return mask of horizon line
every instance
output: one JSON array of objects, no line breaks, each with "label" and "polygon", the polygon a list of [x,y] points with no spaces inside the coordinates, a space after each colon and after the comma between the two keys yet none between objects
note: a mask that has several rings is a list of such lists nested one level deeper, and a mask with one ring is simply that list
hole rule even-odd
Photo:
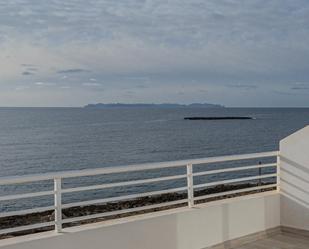
[{"label": "horizon line", "polygon": [[[221,108],[227,108],[225,109],[232,108],[250,108],[254,109],[255,108],[268,109],[272,108],[277,109],[284,109],[288,108],[293,109],[308,109],[309,107],[309,106],[222,106]],[[50,108],[57,108],[62,109],[60,108],[66,109],[64,108],[84,109],[88,109],[84,107],[86,106],[0,106],[1,109],[8,108],[21,108],[19,109],[26,108]],[[217,107],[216,107],[201,107],[201,109],[221,109]],[[198,109],[198,107],[193,107],[196,109]],[[95,109],[100,109],[98,108],[92,108]],[[147,103],[142,103],[145,104],[149,104]],[[131,104],[127,104],[125,105],[129,105]],[[159,105],[161,104],[157,104],[155,105]],[[183,104],[178,104],[181,105]],[[172,109],[174,108],[169,108]]]}]

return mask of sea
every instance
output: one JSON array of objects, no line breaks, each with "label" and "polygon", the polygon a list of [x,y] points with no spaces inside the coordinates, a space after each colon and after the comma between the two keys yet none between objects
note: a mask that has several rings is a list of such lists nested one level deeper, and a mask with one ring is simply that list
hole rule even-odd
[{"label": "sea", "polygon": [[[72,170],[123,166],[133,164],[169,161],[248,153],[271,151],[279,149],[279,141],[285,137],[309,124],[309,108],[173,108],[169,109],[157,108],[114,108],[106,109],[84,108],[0,108],[0,177],[15,176]],[[104,190],[95,192],[68,194],[66,202],[113,196],[142,191],[156,190],[158,186],[146,186],[120,188],[115,190]],[[41,182],[18,185],[6,186],[0,186],[0,195],[16,193],[25,193],[37,190],[46,190],[52,188],[52,182]],[[29,207],[47,205],[52,202],[52,198],[38,197],[37,200],[25,200],[0,202],[0,210],[12,210]],[[91,178],[81,178],[62,183],[65,186],[78,186],[104,182],[111,182],[131,178],[123,173],[122,176]],[[183,120],[191,116],[249,116],[255,118],[251,120]],[[135,173],[131,179],[137,179],[142,177]],[[164,175],[162,171],[153,174]]]}]

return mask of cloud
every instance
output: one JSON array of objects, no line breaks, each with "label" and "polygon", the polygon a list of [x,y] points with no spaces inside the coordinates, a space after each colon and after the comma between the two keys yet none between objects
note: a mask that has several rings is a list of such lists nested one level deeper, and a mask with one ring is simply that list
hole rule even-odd
[{"label": "cloud", "polygon": [[22,73],[22,75],[27,76],[34,75],[34,73],[33,72],[25,71]]},{"label": "cloud", "polygon": [[198,89],[197,92],[202,93],[208,93],[210,92],[206,89]]},{"label": "cloud", "polygon": [[140,84],[135,86],[137,87],[136,88],[142,89],[146,89],[150,87],[147,85]]},{"label": "cloud", "polygon": [[53,83],[43,82],[37,82],[33,83],[37,86],[42,87],[48,86],[52,86],[56,84]]},{"label": "cloud", "polygon": [[17,91],[23,91],[30,88],[31,87],[25,86],[19,86],[14,89]]},{"label": "cloud", "polygon": [[282,95],[293,96],[296,94],[286,91],[278,90],[274,90],[273,93],[277,95]]},{"label": "cloud", "polygon": [[87,83],[83,83],[82,85],[88,87],[98,87],[102,86],[102,85],[98,83],[88,82]]},{"label": "cloud", "polygon": [[34,67],[30,68],[31,67],[27,68],[27,71],[37,72],[39,70],[36,68],[32,68]]},{"label": "cloud", "polygon": [[67,74],[82,73],[88,73],[92,71],[84,69],[77,68],[76,69],[72,69],[62,70],[57,71],[58,74]]},{"label": "cloud", "polygon": [[36,65],[30,64],[21,64],[22,67],[36,67]]},{"label": "cloud", "polygon": [[37,82],[33,84],[38,85],[40,85],[38,86],[45,85],[45,83],[43,82]]},{"label": "cloud", "polygon": [[[286,85],[286,91],[295,92],[305,90],[306,86],[293,85],[289,83],[308,81],[309,61],[309,34],[308,29],[309,1],[305,0],[284,1],[280,0],[263,1],[259,0],[242,1],[236,0],[193,0],[149,1],[131,0],[107,1],[93,0],[39,1],[21,0],[12,0],[0,2],[0,66],[1,70],[0,81],[0,91],[9,84],[41,82],[53,82],[57,87],[66,86],[81,91],[80,96],[89,96],[94,93],[95,85],[82,85],[89,83],[104,82],[104,88],[109,89],[115,99],[123,88],[138,88],[139,97],[152,97],[153,92],[157,94],[157,99],[167,100],[173,93],[172,89],[182,89],[181,85],[186,85],[186,95],[177,96],[180,102],[186,96],[195,97],[190,90],[192,84],[196,95],[196,89],[206,89],[209,94],[216,97],[215,102],[225,101],[231,95],[232,89],[242,89],[253,94],[268,89],[277,89],[281,85]],[[72,96],[66,96],[61,100],[66,103],[67,99],[78,102],[85,98],[76,99]],[[198,87],[192,83],[192,79],[201,82]],[[236,106],[240,101],[237,96],[233,100]],[[54,93],[53,89],[49,88],[51,99]],[[35,86],[33,91],[44,90]],[[259,98],[262,104],[263,98],[259,93]],[[6,99],[17,100],[17,96]],[[45,101],[42,94],[40,101]]]},{"label": "cloud", "polygon": [[307,82],[298,82],[294,83],[292,87],[289,89],[294,90],[309,90],[309,83]]},{"label": "cloud", "polygon": [[248,90],[257,89],[258,87],[257,85],[241,84],[230,84],[226,85],[226,87],[231,88],[236,88]]},{"label": "cloud", "polygon": [[291,90],[309,90],[309,86],[294,86],[296,87],[291,87]]},{"label": "cloud", "polygon": [[[0,11],[3,30],[11,40],[21,40],[34,46],[28,57],[39,52],[32,51],[41,47],[57,58],[48,63],[45,67],[69,68],[57,71],[61,74],[80,74],[92,71],[99,79],[104,75],[126,75],[128,80],[147,80],[146,76],[139,76],[145,73],[167,77],[178,77],[197,75],[210,79],[231,78],[231,80],[271,77],[278,79],[292,79],[301,75],[307,70],[309,52],[307,46],[308,34],[304,31],[307,13],[309,13],[309,4],[305,1],[281,4],[279,0],[271,0],[263,4],[258,0],[244,2],[236,1],[163,1],[143,2],[136,0],[128,1],[120,0],[118,5],[116,2],[92,0],[86,3],[80,0],[63,2],[59,0],[38,3],[38,8],[34,8],[27,0],[13,1],[9,4],[3,3]],[[29,66],[39,64],[35,61],[24,65]],[[16,17],[13,21],[7,13],[12,13]],[[24,22],[26,16],[28,22]]]}]

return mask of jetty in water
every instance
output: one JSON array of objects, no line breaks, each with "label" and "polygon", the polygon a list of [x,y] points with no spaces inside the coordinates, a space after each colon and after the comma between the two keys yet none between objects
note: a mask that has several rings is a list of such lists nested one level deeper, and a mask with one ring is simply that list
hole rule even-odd
[{"label": "jetty in water", "polygon": [[239,117],[233,116],[229,116],[227,117],[186,117],[183,119],[188,120],[251,120],[255,118],[251,117]]}]

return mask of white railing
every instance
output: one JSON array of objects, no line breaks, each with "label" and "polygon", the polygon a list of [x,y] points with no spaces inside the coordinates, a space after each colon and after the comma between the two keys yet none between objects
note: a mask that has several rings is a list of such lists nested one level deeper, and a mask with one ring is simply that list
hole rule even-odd
[{"label": "white railing", "polygon": [[[57,232],[61,232],[63,224],[129,213],[164,208],[175,205],[186,205],[190,208],[199,205],[198,201],[205,200],[211,198],[219,198],[230,195],[252,194],[258,191],[274,190],[279,191],[279,167],[278,165],[279,155],[278,151],[270,152],[206,158],[159,163],[144,164],[127,166],[62,172],[46,174],[42,174],[18,177],[10,177],[0,178],[0,186],[7,185],[38,182],[39,181],[54,180],[54,190],[46,191],[0,196],[0,201],[7,201],[46,196],[54,196],[54,205],[50,206],[14,211],[4,212],[0,213],[0,224],[2,218],[14,216],[20,216],[48,211],[54,211],[54,221],[2,229],[0,227],[0,235],[5,234],[53,226]],[[174,181],[181,180],[186,181],[186,185],[182,187],[178,187],[162,190],[128,195],[68,203],[62,203],[62,195],[68,193],[73,193],[92,190],[100,190],[109,188],[138,185],[143,185],[151,183],[159,183],[165,181]],[[93,205],[111,203],[140,198],[180,192],[186,194],[187,198],[183,199],[125,209],[74,217],[63,218],[63,209]],[[63,188],[62,183],[63,179],[80,177],[123,173],[165,169],[170,168],[182,168],[186,169],[186,173],[152,178],[125,181],[86,186]],[[196,165],[200,165],[201,169],[205,165],[216,163],[230,162],[235,161],[263,159],[277,157],[277,161],[273,163],[255,164],[256,165],[231,167],[221,169],[198,171],[194,170]],[[195,184],[195,178],[205,176],[215,175],[225,173],[245,172],[254,169],[259,169],[259,174],[251,176],[240,177],[236,175],[236,178]],[[203,195],[195,196],[196,191],[229,184],[237,184],[254,181],[259,181],[259,184],[253,184],[248,187]],[[261,169],[276,168],[275,173],[269,173],[261,174]],[[261,184],[263,179],[276,178],[276,180],[266,184],[266,183]]]}]

